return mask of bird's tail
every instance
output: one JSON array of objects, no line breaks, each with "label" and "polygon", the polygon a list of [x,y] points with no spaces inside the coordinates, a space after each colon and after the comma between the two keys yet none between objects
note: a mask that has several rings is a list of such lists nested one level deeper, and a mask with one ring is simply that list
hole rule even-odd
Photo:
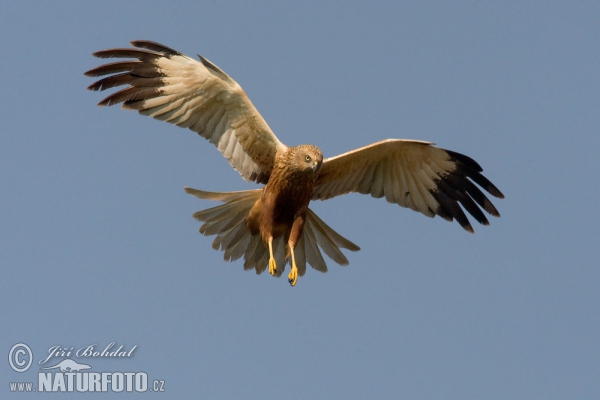
[{"label": "bird's tail", "polygon": [[[224,260],[231,261],[244,257],[244,270],[255,269],[257,274],[262,273],[267,267],[269,255],[267,246],[263,243],[260,234],[252,234],[248,228],[246,222],[250,211],[262,193],[262,189],[233,192],[209,192],[185,187],[186,192],[201,199],[220,201],[224,203],[218,206],[197,212],[193,215],[198,221],[205,222],[200,228],[200,233],[207,236],[216,235],[212,245],[213,249],[224,251]],[[294,252],[300,277],[305,274],[307,261],[314,269],[326,273],[327,267],[320,249],[333,260],[340,265],[347,265],[348,261],[339,248],[344,248],[357,252],[360,248],[336,232],[318,217],[312,210],[308,209],[307,216],[302,234]],[[280,276],[284,271],[286,262],[291,261],[286,256],[286,243],[283,237],[279,237],[273,240],[274,255],[278,267],[276,275]]]}]

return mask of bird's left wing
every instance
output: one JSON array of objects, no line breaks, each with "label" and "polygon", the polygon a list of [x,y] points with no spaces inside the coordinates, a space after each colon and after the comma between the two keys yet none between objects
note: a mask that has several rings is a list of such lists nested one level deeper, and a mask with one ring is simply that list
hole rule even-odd
[{"label": "bird's left wing", "polygon": [[129,58],[134,60],[120,61],[106,64],[86,72],[85,75],[94,77],[112,74],[88,86],[89,90],[103,90],[123,85],[130,85],[107,97],[98,104],[103,106],[123,103],[123,108],[137,110],[142,114],[193,130],[214,144],[230,163],[246,180],[267,183],[277,154],[287,148],[280,142],[251,102],[241,87],[223,71],[202,56],[198,61],[165,46],[149,41],[135,41],[130,43],[137,48],[110,49],[93,53],[98,58]]},{"label": "bird's left wing", "polygon": [[482,168],[471,158],[461,154],[435,147],[433,143],[413,140],[389,139],[324,160],[311,198],[323,200],[352,192],[357,192],[378,198],[385,197],[387,201],[418,211],[430,217],[437,215],[449,221],[455,219],[466,231],[473,232],[473,228],[459,204],[479,222],[485,225],[490,224],[479,207],[498,218],[499,212],[473,181],[495,197],[504,198],[503,194],[486,178],[481,174]]}]

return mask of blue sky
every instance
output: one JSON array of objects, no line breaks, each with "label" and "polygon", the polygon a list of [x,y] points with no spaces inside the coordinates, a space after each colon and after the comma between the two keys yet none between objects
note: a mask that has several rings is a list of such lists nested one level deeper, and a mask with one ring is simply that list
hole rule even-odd
[{"label": "blue sky", "polygon": [[[106,397],[290,399],[311,398],[502,399],[586,399],[600,396],[599,219],[600,79],[600,6],[592,2],[459,2],[304,2],[100,2],[8,2],[0,15],[0,115],[3,125],[0,152],[1,214],[0,349],[6,355],[15,343],[26,343],[35,355],[32,369],[19,374],[0,361],[0,393],[4,399],[42,398],[42,394],[9,393],[9,382],[37,381],[40,361],[52,346],[122,345],[136,348],[133,357],[120,359],[74,358],[100,371],[140,371],[165,382],[165,393],[96,395]],[[126,45],[137,38],[158,41],[187,54],[203,54],[239,82],[284,144],[316,143],[328,157],[386,138],[424,139],[475,158],[507,198],[494,202],[502,215],[487,227],[474,225],[475,235],[466,234],[458,224],[430,218],[358,193],[310,205],[329,225],[362,248],[348,255],[350,266],[331,265],[327,275],[310,269],[293,289],[283,280],[243,271],[241,262],[225,263],[190,215],[212,205],[183,193],[184,185],[218,192],[251,188],[213,147],[192,132],[115,108],[96,108],[103,95],[85,90],[93,81],[82,74],[102,61],[91,57],[93,51]]]}]

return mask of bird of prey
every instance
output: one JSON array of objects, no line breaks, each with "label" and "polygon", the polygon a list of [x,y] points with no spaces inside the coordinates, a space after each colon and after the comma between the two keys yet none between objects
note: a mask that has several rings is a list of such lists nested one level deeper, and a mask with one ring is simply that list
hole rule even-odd
[{"label": "bird of prey", "polygon": [[205,235],[216,235],[212,248],[224,251],[224,260],[231,261],[244,257],[244,269],[254,269],[259,274],[268,268],[270,275],[281,276],[287,262],[292,265],[287,279],[293,287],[306,270],[306,262],[322,273],[328,269],[320,250],[340,265],[348,265],[348,260],[339,248],[357,251],[359,247],[333,230],[308,207],[311,200],[324,200],[352,192],[371,195],[419,212],[429,217],[439,216],[448,221],[455,219],[467,231],[472,233],[473,229],[462,208],[483,225],[490,224],[481,209],[494,216],[499,217],[498,211],[476,184],[498,199],[504,195],[483,175],[481,166],[468,156],[436,147],[433,143],[419,140],[387,139],[334,157],[324,158],[319,148],[313,145],[287,146],[278,139],[237,82],[218,67],[202,56],[197,60],[163,45],[149,41],[132,41],[133,48],[119,48],[100,51],[92,54],[97,57],[127,59],[106,64],[85,72],[90,78],[108,75],[87,88],[96,91],[126,85],[123,89],[106,97],[98,105],[107,106],[122,103],[122,107],[194,131],[214,145],[245,180],[265,185],[259,189],[233,192],[210,192],[189,188],[184,191],[201,199],[220,201],[221,205],[195,213],[194,217],[203,223],[199,231]]}]

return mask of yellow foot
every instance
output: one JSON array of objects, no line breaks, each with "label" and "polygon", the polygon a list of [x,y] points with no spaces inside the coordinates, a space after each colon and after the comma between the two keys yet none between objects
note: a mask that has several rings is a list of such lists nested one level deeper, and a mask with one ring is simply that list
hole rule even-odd
[{"label": "yellow foot", "polygon": [[269,273],[273,276],[274,276],[277,268],[275,259],[274,258],[273,250],[272,245],[273,238],[271,237],[270,237],[268,242],[269,256],[269,265],[268,263]]},{"label": "yellow foot", "polygon": [[274,276],[276,272],[276,262],[274,258],[270,258],[269,261],[269,273]]},{"label": "yellow foot", "polygon": [[298,274],[298,270],[296,266],[294,265],[293,265],[290,272],[288,276],[288,282],[289,282],[291,286],[295,286],[297,282]]}]

